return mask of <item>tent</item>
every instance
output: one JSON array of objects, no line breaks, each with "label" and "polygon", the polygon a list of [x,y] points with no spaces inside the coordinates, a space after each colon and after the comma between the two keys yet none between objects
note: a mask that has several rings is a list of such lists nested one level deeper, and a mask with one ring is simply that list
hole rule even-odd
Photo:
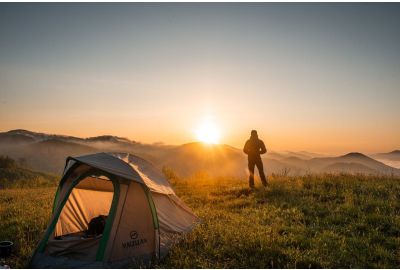
[{"label": "tent", "polygon": [[[144,265],[155,259],[164,257],[173,243],[181,238],[182,234],[190,231],[198,223],[199,219],[176,195],[165,177],[150,163],[136,156],[123,153],[99,153],[77,157],[67,157],[65,169],[54,199],[53,212],[48,227],[31,260],[31,268],[118,268],[126,266]],[[105,219],[104,226],[101,234],[90,236],[86,233],[91,220],[102,215]]]}]

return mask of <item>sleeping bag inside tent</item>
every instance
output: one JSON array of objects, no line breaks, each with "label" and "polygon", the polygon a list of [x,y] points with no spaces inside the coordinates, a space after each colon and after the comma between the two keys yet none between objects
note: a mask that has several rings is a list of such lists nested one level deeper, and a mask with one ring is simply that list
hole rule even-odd
[{"label": "sleeping bag inside tent", "polygon": [[54,200],[53,211],[50,222],[31,260],[31,268],[118,268],[131,265],[135,266],[146,265],[154,259],[164,257],[172,244],[181,238],[182,234],[190,231],[198,223],[199,219],[176,195],[165,177],[150,163],[136,156],[123,153],[100,153],[84,156],[67,158],[65,169]]}]

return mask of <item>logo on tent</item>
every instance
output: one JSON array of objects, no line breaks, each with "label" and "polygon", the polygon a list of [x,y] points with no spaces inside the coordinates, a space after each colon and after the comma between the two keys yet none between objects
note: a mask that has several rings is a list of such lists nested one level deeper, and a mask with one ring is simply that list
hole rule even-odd
[{"label": "logo on tent", "polygon": [[123,242],[122,244],[123,248],[135,248],[142,245],[147,243],[147,239],[143,238],[140,238],[139,240],[139,235],[137,231],[131,231],[130,233],[130,237],[132,240],[127,242]]},{"label": "logo on tent", "polygon": [[133,240],[138,238],[138,234],[137,231],[131,231],[130,234],[130,238]]}]

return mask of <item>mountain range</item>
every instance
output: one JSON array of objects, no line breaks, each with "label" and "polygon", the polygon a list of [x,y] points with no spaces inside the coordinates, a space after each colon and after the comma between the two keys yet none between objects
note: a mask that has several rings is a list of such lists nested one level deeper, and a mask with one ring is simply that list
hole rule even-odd
[{"label": "mountain range", "polygon": [[[35,170],[60,174],[64,167],[66,156],[75,156],[98,152],[128,152],[145,158],[160,168],[166,167],[170,168],[180,175],[189,176],[195,173],[206,173],[211,176],[228,176],[243,177],[247,175],[247,164],[246,157],[241,150],[231,146],[222,144],[218,145],[211,145],[195,142],[176,146],[160,144],[145,144],[120,137],[108,135],[86,138],[35,132],[20,129],[0,133],[0,155],[8,155],[27,167]],[[310,173],[357,173],[378,175],[385,174],[400,176],[400,169],[397,165],[400,161],[400,150],[395,150],[389,153],[378,153],[370,155],[354,152],[339,156],[327,156],[303,151],[299,152],[280,152],[270,151],[263,156],[264,166],[267,173],[298,175]]]}]

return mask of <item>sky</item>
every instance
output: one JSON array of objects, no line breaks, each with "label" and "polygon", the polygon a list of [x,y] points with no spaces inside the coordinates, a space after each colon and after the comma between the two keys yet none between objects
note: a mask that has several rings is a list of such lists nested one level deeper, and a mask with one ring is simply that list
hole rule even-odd
[{"label": "sky", "polygon": [[0,3],[0,131],[20,129],[85,137],[109,134],[147,143],[181,144],[196,140],[196,131],[206,120],[219,129],[221,143],[242,147],[252,129],[256,129],[270,150],[312,151],[322,153],[367,152],[382,152],[399,149],[400,142],[400,4],[330,3],[172,3],[121,3],[117,4],[97,3],[66,3],[62,4],[38,3]]}]

